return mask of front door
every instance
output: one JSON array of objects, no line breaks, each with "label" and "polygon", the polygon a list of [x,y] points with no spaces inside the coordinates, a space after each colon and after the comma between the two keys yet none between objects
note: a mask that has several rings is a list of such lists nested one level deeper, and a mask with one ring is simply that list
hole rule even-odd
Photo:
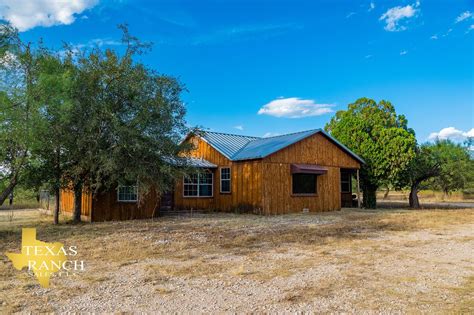
[{"label": "front door", "polygon": [[162,210],[172,210],[174,206],[174,192],[172,191],[168,191],[170,192],[166,192],[161,195],[160,208]]},{"label": "front door", "polygon": [[352,207],[352,199],[353,201],[352,194],[352,171],[348,169],[341,169],[340,171],[341,197],[341,207]]}]

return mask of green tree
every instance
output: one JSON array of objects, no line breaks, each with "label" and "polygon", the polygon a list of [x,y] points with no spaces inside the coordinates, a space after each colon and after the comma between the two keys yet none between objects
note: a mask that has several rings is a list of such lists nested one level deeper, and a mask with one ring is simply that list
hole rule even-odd
[{"label": "green tree", "polygon": [[420,146],[416,147],[416,154],[414,159],[412,160],[404,171],[400,173],[399,178],[396,184],[396,188],[402,189],[406,187],[410,188],[409,201],[410,208],[420,208],[418,193],[423,183],[432,178],[440,176],[441,172],[441,168],[443,164],[443,160],[436,150],[433,150],[433,144],[425,144]]},{"label": "green tree", "polygon": [[60,204],[60,190],[69,186],[70,182],[65,175],[73,166],[71,161],[74,153],[71,149],[74,145],[75,135],[69,131],[69,127],[73,122],[70,114],[73,103],[71,97],[76,68],[72,61],[72,55],[64,57],[45,50],[39,60],[39,73],[35,88],[39,105],[38,119],[35,120],[35,136],[37,140],[32,148],[31,165],[30,169],[41,176],[35,175],[30,171],[29,179],[35,179],[36,186],[46,184],[54,193],[56,199],[54,213],[54,224],[58,223]]},{"label": "green tree", "polygon": [[74,215],[76,221],[80,221],[81,195],[85,186],[96,194],[104,190],[113,189],[120,183],[130,182],[139,183],[140,194],[147,194],[152,188],[157,194],[169,189],[178,175],[182,175],[186,167],[185,163],[169,163],[176,157],[190,149],[189,145],[180,143],[182,136],[190,131],[185,122],[185,108],[180,96],[184,89],[183,85],[175,78],[160,73],[135,60],[137,56],[147,51],[150,47],[130,34],[126,26],[119,26],[123,33],[122,43],[126,50],[121,54],[113,49],[102,50],[97,47],[88,52],[84,51],[76,55],[77,75],[74,79],[68,133],[73,134],[74,138],[68,150],[70,158],[69,166],[64,175],[73,185],[76,201]]},{"label": "green tree", "polygon": [[0,144],[0,164],[2,180],[7,183],[0,193],[0,205],[2,204],[18,183],[20,177],[28,162],[31,147],[35,140],[32,126],[35,120],[37,109],[36,97],[34,89],[38,73],[38,51],[33,50],[30,43],[25,43],[21,41],[16,30],[8,24],[0,24]]},{"label": "green tree", "polygon": [[41,46],[35,50],[22,43],[16,30],[6,25],[0,38],[0,57],[10,62],[3,65],[1,75],[8,79],[0,91],[0,174],[8,179],[9,183],[0,196],[7,196],[21,178],[29,187],[39,187],[45,184],[55,192],[56,204],[54,220],[57,224],[60,205],[59,194],[61,188],[73,188],[75,196],[74,221],[80,222],[81,198],[84,187],[96,194],[125,182],[139,183],[140,194],[146,194],[151,190],[160,193],[170,188],[176,177],[187,171],[186,159],[176,158],[190,149],[190,145],[180,141],[183,135],[191,131],[185,123],[185,107],[180,97],[185,88],[177,79],[159,73],[136,60],[137,56],[147,51],[149,45],[130,35],[126,26],[121,26],[124,49],[119,52],[111,49],[102,50],[98,47],[88,50],[79,50],[66,46],[66,53],[58,54]]},{"label": "green tree", "polygon": [[431,188],[443,191],[446,197],[451,192],[455,190],[462,189],[468,184],[469,178],[472,171],[472,162],[467,148],[448,140],[442,140],[435,143],[432,148],[433,151],[442,162],[439,176],[433,178],[430,184]]},{"label": "green tree", "polygon": [[401,173],[415,156],[415,150],[416,142],[413,130],[408,128],[406,118],[402,115],[397,115],[392,104],[387,101],[381,101],[377,104],[373,99],[361,98],[349,105],[347,110],[338,111],[324,129],[365,160],[366,164],[362,165],[361,172],[361,185],[363,192],[363,203],[366,208],[376,208],[376,190],[383,184],[395,182]]}]

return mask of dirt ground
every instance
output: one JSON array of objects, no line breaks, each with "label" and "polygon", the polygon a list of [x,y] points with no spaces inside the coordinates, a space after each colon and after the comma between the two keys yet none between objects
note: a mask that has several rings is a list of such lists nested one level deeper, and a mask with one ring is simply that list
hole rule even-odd
[{"label": "dirt ground", "polygon": [[[305,311],[323,313],[401,313],[474,313],[474,209],[438,210],[434,209],[417,211],[390,209],[373,211],[352,209],[335,212],[314,214],[299,214],[267,217],[241,214],[209,214],[192,217],[173,217],[136,221],[71,225],[64,222],[57,227],[50,224],[51,218],[32,210],[0,211],[0,312],[67,312],[72,311],[95,312],[224,312],[246,312]],[[25,271],[16,271],[4,253],[21,251],[21,227],[36,227],[38,240],[78,246],[78,259],[85,260],[86,270],[73,276],[52,278],[50,289],[40,288],[36,280]]]}]

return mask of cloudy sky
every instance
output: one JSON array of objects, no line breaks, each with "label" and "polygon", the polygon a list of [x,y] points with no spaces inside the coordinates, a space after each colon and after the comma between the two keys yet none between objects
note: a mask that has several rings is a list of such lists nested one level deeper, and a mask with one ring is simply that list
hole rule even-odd
[{"label": "cloudy sky", "polygon": [[154,42],[154,50],[142,60],[159,71],[179,77],[189,90],[183,97],[188,106],[188,123],[218,131],[263,136],[323,127],[332,115],[360,97],[391,100],[399,113],[405,113],[420,142],[441,138],[449,138],[459,141],[474,135],[474,47],[474,4],[473,0],[439,1],[285,1],[281,0],[269,1],[204,1],[50,0],[0,0],[0,17],[17,26],[25,40],[36,41],[41,37],[49,45],[60,49],[63,42],[84,47],[97,45],[102,47],[113,46],[120,50],[120,34],[116,28],[119,23],[128,23],[132,33],[144,40]]}]

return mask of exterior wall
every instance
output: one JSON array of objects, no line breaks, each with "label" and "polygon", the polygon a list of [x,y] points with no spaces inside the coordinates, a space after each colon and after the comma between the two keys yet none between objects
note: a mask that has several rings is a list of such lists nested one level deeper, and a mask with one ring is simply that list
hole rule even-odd
[{"label": "exterior wall", "polygon": [[[99,221],[112,221],[121,220],[144,219],[151,218],[155,215],[158,215],[159,200],[154,191],[151,191],[138,202],[117,202],[117,193],[115,189],[95,196],[93,197],[92,204],[92,221],[96,222]],[[155,208],[157,209],[154,214]]]},{"label": "exterior wall", "polygon": [[[203,158],[214,164],[218,165],[219,168],[213,170],[214,177],[213,194],[213,198],[205,197],[183,197],[183,183],[182,179],[177,181],[174,194],[175,198],[174,205],[176,209],[205,209],[227,211],[237,207],[247,207],[251,206],[255,209],[262,208],[262,164],[260,160],[251,161],[233,162],[228,159],[200,138],[189,139],[195,144],[196,148],[190,154],[192,157]],[[220,167],[231,167],[231,193],[220,193]]]},{"label": "exterior wall", "polygon": [[[64,215],[71,216],[73,215],[74,205],[74,191],[67,189],[63,189],[60,193],[60,210]],[[87,221],[91,221],[92,203],[92,194],[86,191],[82,193],[82,196],[81,219]]]},{"label": "exterior wall", "polygon": [[[83,192],[82,199],[81,219],[85,221],[90,221],[94,222],[103,221],[126,220],[152,218],[154,209],[158,206],[156,194],[152,191],[139,202],[118,202],[116,190],[111,190],[111,191],[101,194],[93,196],[91,192]],[[72,217],[74,206],[74,194],[72,190],[61,190],[60,201],[61,213]],[[158,213],[158,209],[155,214],[156,216]]]},{"label": "exterior wall", "polygon": [[[342,150],[330,140],[321,134],[316,134],[292,145],[269,156],[263,160],[263,198],[264,196],[263,208],[265,214],[277,214],[295,212],[300,212],[305,208],[312,212],[339,210],[341,206],[340,168],[351,168],[356,169],[360,168],[360,163],[348,154]],[[291,196],[292,189],[290,165],[294,163],[309,164],[315,164],[324,166],[328,168],[328,173],[317,177],[317,196]]]},{"label": "exterior wall", "polygon": [[[219,166],[214,171],[214,185],[213,198],[183,197],[183,183],[182,179],[176,183],[174,193],[174,209],[201,209],[227,211],[237,208],[251,208],[255,210],[261,209],[263,214],[280,214],[294,212],[300,212],[305,208],[312,212],[337,210],[341,208],[340,173],[340,168],[355,169],[360,168],[360,163],[323,135],[316,134],[275,153],[263,159],[233,162],[228,159],[200,138],[189,139],[197,145],[190,155],[194,157],[203,158]],[[84,193],[82,203],[82,213],[84,220],[99,221],[138,219],[150,218],[158,213],[159,197],[152,191],[138,203],[118,202],[115,189],[93,197],[91,193]],[[294,163],[323,165],[328,168],[328,173],[317,177],[317,196],[291,196],[291,178],[290,165]],[[71,215],[74,207],[74,193],[69,190],[62,190],[61,195],[61,212]],[[231,193],[220,193],[220,167],[231,167]]]}]

